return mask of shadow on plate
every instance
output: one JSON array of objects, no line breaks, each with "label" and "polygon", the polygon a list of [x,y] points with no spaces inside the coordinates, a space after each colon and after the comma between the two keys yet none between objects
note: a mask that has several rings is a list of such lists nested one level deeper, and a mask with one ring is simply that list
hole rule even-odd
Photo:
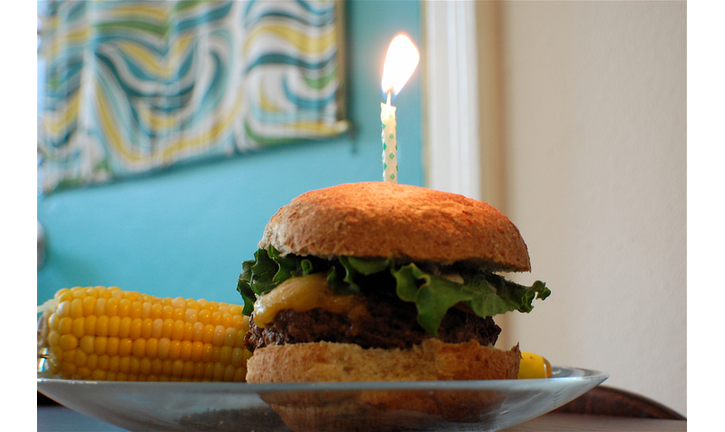
[{"label": "shadow on plate", "polygon": [[370,391],[362,390],[358,391],[324,391],[287,393],[281,392],[267,392],[260,395],[293,431],[327,432],[338,431],[369,431],[418,430],[422,429],[431,430],[461,429],[465,423],[475,424],[478,429],[493,421],[505,397],[500,391],[488,390],[455,391],[447,390],[412,391],[408,390]]}]

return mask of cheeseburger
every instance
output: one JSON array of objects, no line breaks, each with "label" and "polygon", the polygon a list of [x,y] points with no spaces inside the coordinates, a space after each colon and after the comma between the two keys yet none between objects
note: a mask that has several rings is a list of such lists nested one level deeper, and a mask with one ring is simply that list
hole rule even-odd
[{"label": "cheeseburger", "polygon": [[244,314],[251,317],[245,345],[253,354],[247,364],[247,382],[380,381],[510,379],[517,378],[520,356],[518,345],[506,350],[494,348],[501,330],[492,317],[511,311],[531,312],[534,298],[544,299],[551,293],[542,281],[526,287],[508,280],[498,273],[531,271],[527,247],[514,223],[489,204],[459,195],[414,186],[377,182],[345,184],[307,192],[280,209],[269,221],[253,260],[244,262],[237,289],[244,298]]}]

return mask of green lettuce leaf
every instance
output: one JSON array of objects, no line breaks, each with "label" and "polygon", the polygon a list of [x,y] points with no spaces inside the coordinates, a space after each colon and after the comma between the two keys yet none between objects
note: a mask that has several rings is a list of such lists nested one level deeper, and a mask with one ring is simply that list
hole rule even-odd
[{"label": "green lettuce leaf", "polygon": [[456,304],[470,299],[473,295],[467,287],[462,285],[422,271],[414,264],[409,264],[393,272],[396,279],[396,292],[402,300],[415,303],[418,311],[418,323],[431,334],[436,335],[441,321],[448,310]]},{"label": "green lettuce leaf", "polygon": [[416,304],[419,324],[431,334],[436,335],[441,321],[448,310],[459,302],[468,305],[479,317],[488,317],[512,311],[527,313],[533,309],[533,299],[545,300],[551,293],[544,283],[538,280],[530,287],[520,285],[508,280],[502,276],[469,268],[459,269],[464,283],[455,282],[425,271],[414,264],[398,265],[391,259],[369,260],[352,257],[341,257],[337,260],[332,261],[311,257],[303,257],[292,255],[283,256],[271,246],[268,250],[260,249],[255,254],[255,259],[243,263],[243,271],[239,278],[237,288],[244,300],[244,314],[251,315],[256,297],[261,296],[291,277],[306,275],[319,272],[326,273],[329,286],[335,294],[351,294],[360,292],[360,286],[366,278],[384,276],[379,280],[392,285],[400,299]]},{"label": "green lettuce leaf", "polygon": [[516,310],[527,313],[533,309],[532,303],[535,298],[544,299],[550,295],[550,291],[543,282],[537,281],[529,288],[507,280],[501,276],[486,272],[462,271],[463,284],[448,280],[439,276],[424,272],[414,264],[408,264],[393,272],[397,282],[396,291],[401,300],[415,303],[418,311],[418,323],[431,334],[436,335],[444,315],[450,308],[459,303],[467,304],[479,317],[489,317]]}]

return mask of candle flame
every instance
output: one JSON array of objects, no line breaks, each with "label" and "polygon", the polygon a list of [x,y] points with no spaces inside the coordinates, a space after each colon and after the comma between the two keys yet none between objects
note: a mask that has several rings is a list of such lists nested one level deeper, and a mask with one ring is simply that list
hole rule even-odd
[{"label": "candle flame", "polygon": [[382,89],[384,93],[388,93],[392,92],[394,96],[398,94],[415,70],[418,64],[420,57],[418,50],[408,36],[402,33],[395,36],[391,42],[385,60],[382,81]]}]

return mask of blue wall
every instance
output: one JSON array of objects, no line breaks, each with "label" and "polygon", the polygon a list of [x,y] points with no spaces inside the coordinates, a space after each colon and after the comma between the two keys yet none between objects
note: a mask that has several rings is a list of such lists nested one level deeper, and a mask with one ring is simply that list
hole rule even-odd
[{"label": "blue wall", "polygon": [[[112,285],[159,296],[179,296],[242,303],[235,289],[242,262],[252,257],[267,221],[277,209],[305,191],[347,182],[380,181],[382,174],[379,107],[382,100],[380,82],[387,45],[396,33],[404,31],[421,47],[421,10],[418,1],[358,1],[347,1],[349,116],[355,126],[355,133],[340,139],[322,142],[309,142],[245,154],[213,162],[175,168],[134,179],[82,189],[64,191],[38,199],[38,219],[46,231],[48,247],[46,261],[37,274],[38,304],[63,287],[98,285]],[[400,183],[423,185],[421,72],[419,68],[394,102],[398,114]]]}]

